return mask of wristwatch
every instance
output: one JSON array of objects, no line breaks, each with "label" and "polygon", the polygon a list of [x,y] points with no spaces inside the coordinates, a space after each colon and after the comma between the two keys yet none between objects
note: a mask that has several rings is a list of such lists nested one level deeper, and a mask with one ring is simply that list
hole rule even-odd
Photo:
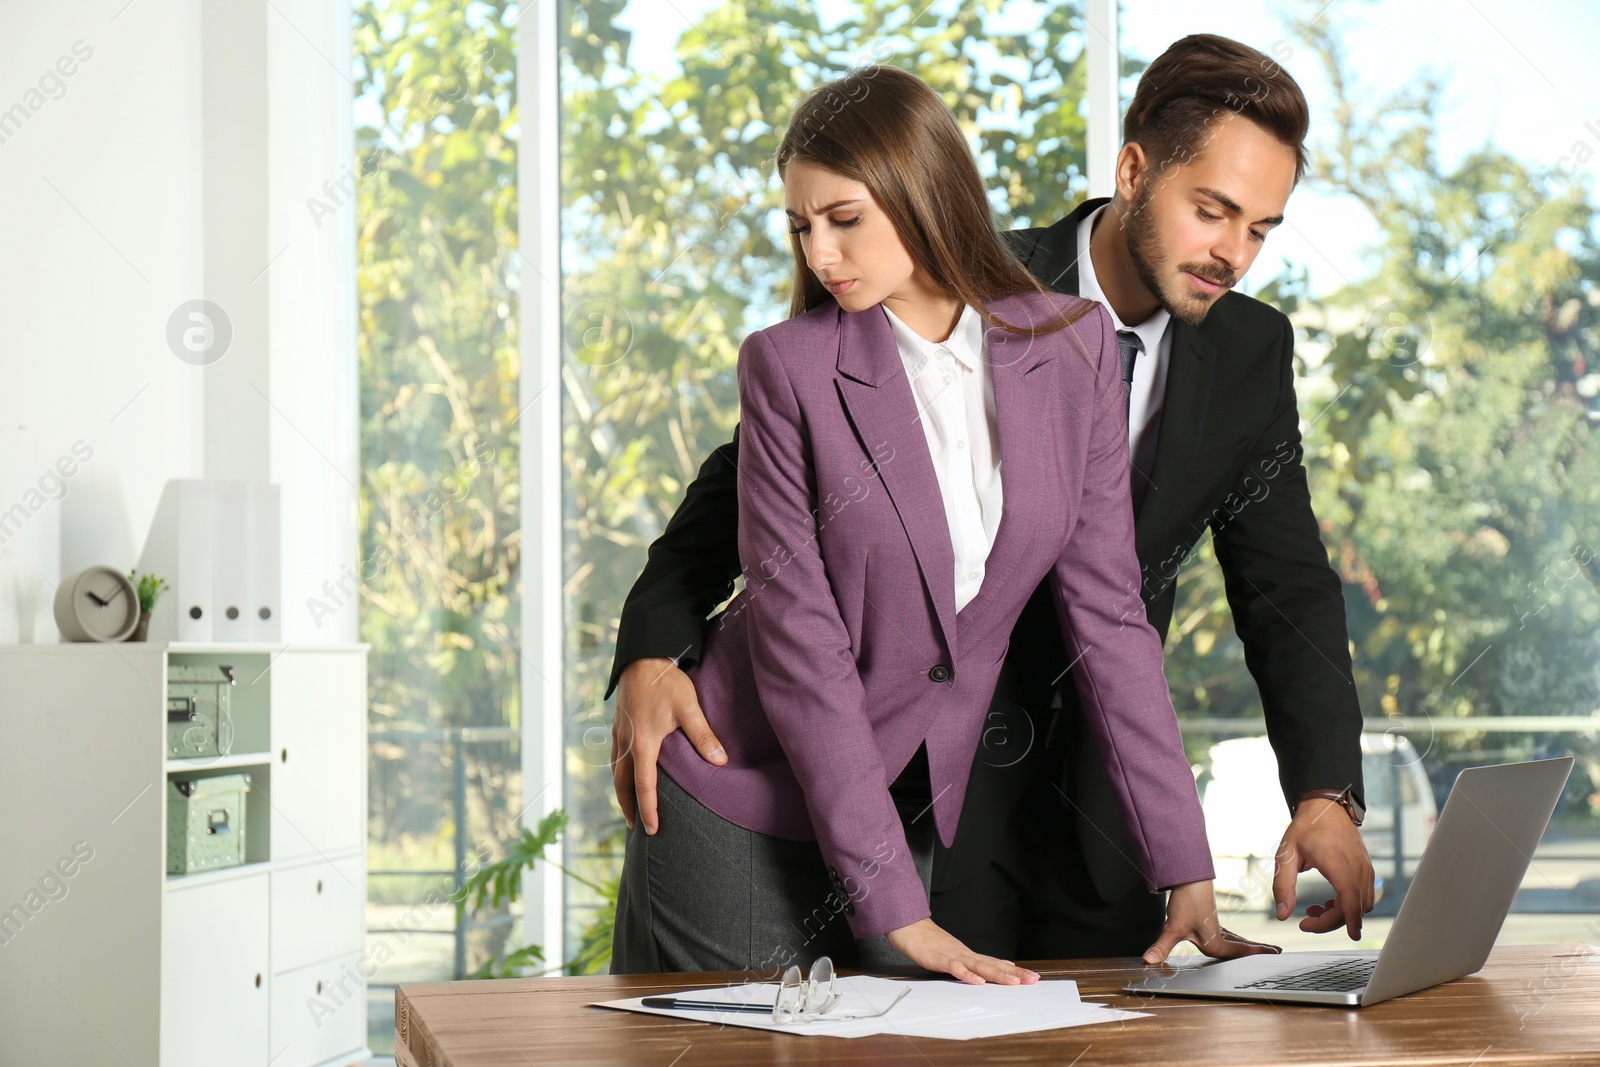
[{"label": "wristwatch", "polygon": [[[1294,806],[1295,811],[1301,803],[1309,799],[1317,798],[1330,800],[1340,805],[1346,810],[1354,824],[1358,827],[1362,825],[1366,813],[1365,809],[1357,799],[1350,788],[1341,789],[1323,788],[1310,789],[1300,794],[1296,799]],[[1295,813],[1292,809],[1291,816]]]}]

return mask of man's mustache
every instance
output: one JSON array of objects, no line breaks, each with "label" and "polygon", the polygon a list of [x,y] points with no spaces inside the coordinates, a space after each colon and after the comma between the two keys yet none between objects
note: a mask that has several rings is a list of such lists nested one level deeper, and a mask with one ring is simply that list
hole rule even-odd
[{"label": "man's mustache", "polygon": [[1179,269],[1213,282],[1226,288],[1232,288],[1237,280],[1238,273],[1228,269],[1194,263],[1180,265]]}]

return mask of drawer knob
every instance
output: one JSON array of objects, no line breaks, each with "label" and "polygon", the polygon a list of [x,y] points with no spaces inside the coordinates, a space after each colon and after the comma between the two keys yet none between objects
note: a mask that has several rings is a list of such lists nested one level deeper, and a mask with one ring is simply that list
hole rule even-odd
[{"label": "drawer knob", "polygon": [[316,893],[321,894],[323,890],[323,882],[319,879],[316,883]]},{"label": "drawer knob", "polygon": [[258,971],[254,978],[254,983],[255,987],[259,989],[261,985],[262,981],[262,976]]},{"label": "drawer knob", "polygon": [[286,747],[281,750],[280,758],[283,763],[287,763],[287,751]]},{"label": "drawer knob", "polygon": [[316,992],[319,996],[322,993],[323,985],[322,981],[318,980],[316,984]]}]

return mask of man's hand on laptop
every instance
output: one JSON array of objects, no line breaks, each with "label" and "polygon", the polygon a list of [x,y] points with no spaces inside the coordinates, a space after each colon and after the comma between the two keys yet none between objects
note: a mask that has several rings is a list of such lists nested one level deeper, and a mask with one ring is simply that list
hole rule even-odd
[{"label": "man's hand on laptop", "polygon": [[1181,884],[1172,888],[1168,897],[1166,922],[1158,938],[1144,953],[1143,959],[1146,964],[1162,964],[1178,944],[1187,940],[1209,957],[1223,959],[1263,953],[1281,953],[1279,947],[1246,939],[1223,928],[1217,916],[1213,883],[1210,879]]},{"label": "man's hand on laptop", "polygon": [[1299,873],[1312,869],[1320,871],[1335,893],[1335,898],[1309,906],[1299,929],[1320,934],[1345,926],[1352,940],[1360,940],[1363,915],[1375,906],[1374,869],[1359,830],[1341,804],[1326,799],[1314,798],[1301,801],[1277,851],[1274,890],[1278,920],[1288,920],[1296,908],[1296,880]]},{"label": "man's hand on laptop", "polygon": [[659,826],[656,788],[658,755],[662,741],[674,731],[681,728],[702,757],[716,765],[726,764],[726,754],[712,731],[699,704],[692,680],[669,658],[645,658],[628,663],[619,679],[613,729],[611,761],[615,793],[629,830],[641,819],[648,834],[654,834]]}]

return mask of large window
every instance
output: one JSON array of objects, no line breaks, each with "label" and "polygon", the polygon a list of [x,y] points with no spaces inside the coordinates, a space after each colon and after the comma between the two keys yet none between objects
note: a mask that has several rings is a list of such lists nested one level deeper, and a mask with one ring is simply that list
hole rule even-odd
[{"label": "large window", "polygon": [[464,873],[501,855],[517,833],[522,798],[518,726],[522,660],[519,652],[520,538],[518,389],[519,355],[514,6],[506,3],[420,4],[359,0],[354,4],[359,158],[337,188],[357,203],[361,397],[361,638],[370,643],[369,953],[373,971],[372,1048],[382,1051],[392,1042],[392,985],[468,975],[515,938],[514,914],[501,903],[458,927],[451,897]]}]

